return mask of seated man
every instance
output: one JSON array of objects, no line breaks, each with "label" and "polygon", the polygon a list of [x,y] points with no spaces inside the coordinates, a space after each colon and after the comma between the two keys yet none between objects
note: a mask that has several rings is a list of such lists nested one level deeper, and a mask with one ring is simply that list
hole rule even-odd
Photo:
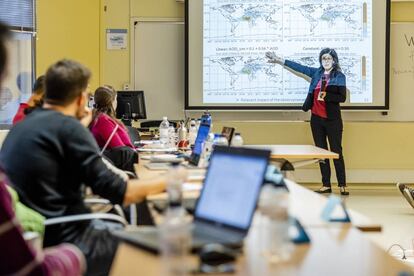
[{"label": "seated man", "polygon": [[[47,218],[51,218],[90,212],[84,203],[83,184],[89,186],[95,194],[108,199],[113,203],[126,205],[142,201],[148,194],[162,192],[165,188],[165,179],[139,180],[128,180],[127,176],[104,160],[99,154],[99,149],[93,136],[86,127],[91,122],[91,112],[86,110],[87,93],[90,71],[79,63],[68,60],[62,60],[51,66],[45,75],[45,92],[43,108],[36,109],[23,121],[12,128],[4,142],[0,155],[0,161],[24,204],[37,211]],[[109,224],[97,220],[78,223],[68,223],[46,228],[44,246],[67,242],[77,245],[85,255],[87,260],[88,274],[99,275],[107,275],[117,247],[117,241],[109,233]]]},{"label": "seated man", "polygon": [[[77,275],[81,275],[84,270],[84,258],[81,252],[75,246],[66,244],[58,247],[36,251],[24,240],[19,222],[13,210],[12,198],[7,190],[8,180],[2,168],[0,167],[0,241],[1,248],[0,253],[0,275],[59,275],[64,276]],[[12,36],[7,26],[0,22],[0,87],[7,71],[8,57],[7,43]],[[0,88],[0,97],[2,92]]]}]

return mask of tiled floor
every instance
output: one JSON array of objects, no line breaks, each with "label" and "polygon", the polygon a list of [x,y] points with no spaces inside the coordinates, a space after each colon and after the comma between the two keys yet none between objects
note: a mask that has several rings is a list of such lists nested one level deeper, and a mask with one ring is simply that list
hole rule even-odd
[{"label": "tiled floor", "polygon": [[[371,233],[367,234],[371,239],[381,247],[387,250],[394,244],[398,244],[407,250],[407,257],[411,256],[414,264],[414,209],[408,203],[394,185],[374,185],[370,187],[365,186],[361,188],[355,184],[354,188],[350,184],[350,196],[345,199],[347,207],[363,214],[369,217],[374,221],[379,222],[383,227],[382,233]],[[402,251],[397,247],[393,247],[390,252],[395,254]],[[334,193],[339,194],[338,188],[334,188]],[[317,187],[305,185],[311,189],[315,189]]]}]

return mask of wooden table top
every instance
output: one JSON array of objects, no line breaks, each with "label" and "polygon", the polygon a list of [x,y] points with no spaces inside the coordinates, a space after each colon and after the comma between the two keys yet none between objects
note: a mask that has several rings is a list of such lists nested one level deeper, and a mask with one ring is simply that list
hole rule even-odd
[{"label": "wooden table top", "polygon": [[[284,180],[290,192],[290,203],[289,210],[290,214],[300,220],[301,223],[305,226],[317,227],[320,226],[344,224],[345,223],[326,222],[321,217],[322,210],[324,209],[328,200],[327,197],[314,192],[290,180]],[[378,232],[382,230],[381,224],[374,222],[367,217],[353,210],[347,209],[348,212],[351,219],[351,224],[360,230],[366,232]],[[342,215],[339,209],[335,214]],[[344,199],[345,204],[346,206],[346,196]]]},{"label": "wooden table top", "polygon": [[[328,199],[324,196],[316,193],[290,180],[285,180],[286,183],[290,192],[290,214],[299,219],[304,226],[315,227],[330,225],[340,225],[345,223],[337,223],[327,222],[322,219],[321,216],[322,211],[325,206]],[[377,232],[383,230],[380,224],[373,221],[367,217],[359,213],[352,210],[348,210],[351,220],[351,224],[362,231],[370,232],[372,231]],[[146,161],[141,161],[136,167],[139,175],[142,179],[154,177],[164,172],[148,170],[144,165]],[[148,200],[160,200],[167,199],[167,195],[165,192],[160,194],[152,195],[148,197]],[[194,199],[199,196],[199,191],[193,191],[184,192],[184,197]],[[200,181],[198,181],[199,184],[202,185]]]},{"label": "wooden table top", "polygon": [[272,151],[271,156],[272,159],[338,159],[339,155],[330,151],[311,145],[246,145],[246,147],[252,147],[260,149],[269,149]]},{"label": "wooden table top", "polygon": [[[379,276],[400,275],[402,271],[411,273],[410,267],[395,259],[381,249],[355,228],[345,226],[341,227],[331,227],[307,228],[307,232],[311,239],[311,244],[293,246],[294,250],[289,261],[283,263],[273,264],[268,261],[264,255],[265,249],[268,242],[264,234],[265,228],[260,227],[260,222],[256,222],[245,241],[244,254],[237,259],[236,274],[218,274],[222,275],[250,275],[254,276],[279,275],[288,276],[292,275],[311,276],[317,275],[354,276],[363,276],[372,275]],[[163,262],[161,257],[127,244],[121,243],[112,267],[111,274],[116,276],[133,275],[162,275]],[[197,257],[193,255],[186,260],[191,268],[197,266]]]},{"label": "wooden table top", "polygon": [[[264,257],[264,248],[269,242],[266,237],[266,228],[263,223],[263,216],[256,214],[249,233],[245,241],[244,254],[238,258],[236,266],[236,273],[227,275],[300,275],[304,276],[311,275],[333,275],[337,276],[344,275],[398,275],[402,272],[411,273],[411,268],[396,260],[369,240],[359,229],[366,231],[381,231],[381,226],[370,221],[370,219],[352,210],[348,210],[354,227],[348,223],[327,223],[321,219],[321,212],[326,203],[327,198],[311,191],[292,181],[285,180],[290,191],[290,213],[301,221],[311,239],[311,244],[295,246],[290,260],[284,263],[272,264]],[[121,243],[112,267],[111,275],[162,275],[163,264],[160,257],[125,243]],[[149,178],[159,175],[160,171],[150,171],[144,167],[145,161],[141,161],[137,168],[140,178]],[[190,266],[195,267],[198,261],[197,256],[192,256],[187,259]],[[198,196],[198,191],[192,191],[184,194],[185,197],[194,198]],[[149,200],[166,198],[165,194],[150,196]]]}]

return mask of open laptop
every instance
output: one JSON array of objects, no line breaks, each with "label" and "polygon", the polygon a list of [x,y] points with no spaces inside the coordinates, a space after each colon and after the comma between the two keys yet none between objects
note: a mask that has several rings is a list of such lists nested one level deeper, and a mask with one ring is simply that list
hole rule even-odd
[{"label": "open laptop", "polygon": [[[239,148],[216,146],[211,158],[201,193],[197,201],[194,213],[192,244],[192,249],[197,250],[206,244],[213,243],[218,243],[237,248],[242,246],[244,238],[247,234],[255,211],[258,198],[263,182],[271,151],[248,148]],[[154,227],[142,227],[132,231],[118,231],[114,234],[121,239],[157,254],[161,246],[159,240],[158,229]]]},{"label": "open laptop", "polygon": [[203,144],[207,138],[208,135],[210,131],[211,123],[211,116],[207,114],[204,114],[201,118],[201,120],[197,135],[191,155],[189,159],[189,164],[193,166],[193,167],[197,167],[199,162],[200,158],[203,148]]}]

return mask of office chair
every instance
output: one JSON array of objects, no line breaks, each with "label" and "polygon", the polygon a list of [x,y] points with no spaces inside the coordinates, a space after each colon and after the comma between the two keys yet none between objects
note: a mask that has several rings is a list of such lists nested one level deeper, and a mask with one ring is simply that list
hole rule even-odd
[{"label": "office chair", "polygon": [[126,126],[126,127],[128,131],[128,133],[132,143],[133,145],[135,142],[139,142],[141,139],[138,129],[137,129],[134,127],[130,126]]},{"label": "office chair", "polygon": [[73,222],[77,222],[91,220],[98,219],[107,220],[119,223],[123,225],[124,227],[128,225],[128,223],[125,219],[120,216],[114,214],[104,213],[90,213],[88,214],[82,214],[76,215],[62,216],[62,217],[46,219],[44,223],[46,225],[44,226],[49,226],[59,224]]},{"label": "office chair", "polygon": [[[160,120],[151,120],[149,121],[143,121],[140,123],[140,127],[143,128],[158,128],[160,125],[162,121]],[[169,121],[170,125],[172,125],[175,129],[177,125],[177,121]]]}]

